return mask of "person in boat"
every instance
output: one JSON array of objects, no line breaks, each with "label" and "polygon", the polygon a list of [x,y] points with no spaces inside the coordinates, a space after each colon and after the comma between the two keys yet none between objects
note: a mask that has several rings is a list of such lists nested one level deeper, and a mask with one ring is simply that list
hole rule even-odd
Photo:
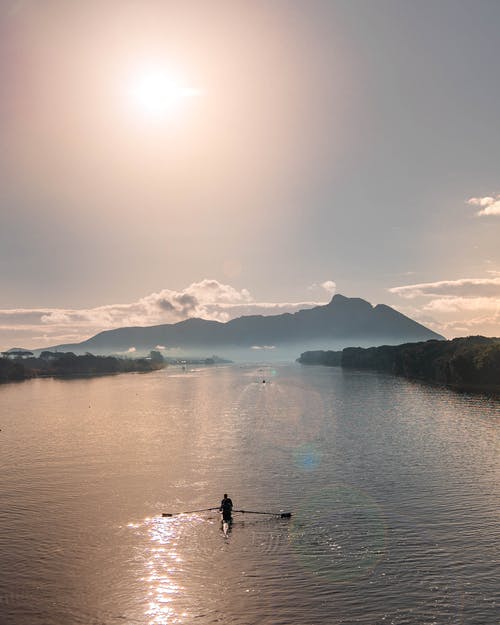
[{"label": "person in boat", "polygon": [[219,509],[222,513],[222,519],[227,522],[231,522],[232,518],[232,513],[233,505],[232,500],[225,493]]}]

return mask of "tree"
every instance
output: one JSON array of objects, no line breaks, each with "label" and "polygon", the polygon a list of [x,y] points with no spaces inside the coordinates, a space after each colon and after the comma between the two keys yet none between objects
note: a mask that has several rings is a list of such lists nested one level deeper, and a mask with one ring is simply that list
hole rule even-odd
[{"label": "tree", "polygon": [[156,350],[151,350],[150,353],[149,357],[152,362],[164,364],[164,358],[160,352]]}]

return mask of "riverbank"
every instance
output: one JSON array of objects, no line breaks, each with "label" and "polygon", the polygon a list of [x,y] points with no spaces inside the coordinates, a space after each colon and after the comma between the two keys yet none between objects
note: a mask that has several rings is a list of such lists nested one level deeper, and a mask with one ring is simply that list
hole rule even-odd
[{"label": "riverbank", "polygon": [[89,354],[78,356],[70,352],[68,353],[59,353],[43,358],[0,358],[0,382],[19,381],[39,377],[68,377],[95,376],[131,372],[151,372],[165,367],[164,363],[145,358],[129,359],[107,356],[96,356]]},{"label": "riverbank", "polygon": [[450,387],[462,391],[500,394],[500,338],[489,338],[476,336],[443,341],[430,341],[404,344],[396,346],[385,346],[366,348],[352,347],[346,348],[341,352],[304,352],[297,361],[303,364],[319,364],[349,368],[374,370]]}]

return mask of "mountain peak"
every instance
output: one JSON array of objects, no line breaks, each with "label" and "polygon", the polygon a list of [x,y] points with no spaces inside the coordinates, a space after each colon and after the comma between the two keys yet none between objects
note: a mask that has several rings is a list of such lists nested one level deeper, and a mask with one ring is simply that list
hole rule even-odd
[{"label": "mountain peak", "polygon": [[335,303],[339,303],[347,301],[349,298],[339,293],[338,293],[334,295],[329,303],[329,305],[331,305]]},{"label": "mountain peak", "polygon": [[351,305],[368,309],[372,309],[373,307],[369,302],[361,298],[352,298],[345,296],[341,294],[335,294],[327,306],[344,306]]}]

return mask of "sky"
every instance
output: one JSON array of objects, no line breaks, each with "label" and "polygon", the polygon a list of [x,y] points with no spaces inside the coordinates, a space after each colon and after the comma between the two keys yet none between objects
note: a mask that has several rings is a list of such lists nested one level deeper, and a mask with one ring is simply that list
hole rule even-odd
[{"label": "sky", "polygon": [[194,316],[224,321],[242,314],[274,314],[328,302],[335,293],[387,304],[449,338],[477,334],[500,337],[500,37],[500,3],[496,0],[287,0],[138,1],[1,0],[0,11],[0,348],[35,348],[82,340],[100,331],[122,326],[170,323]]}]

